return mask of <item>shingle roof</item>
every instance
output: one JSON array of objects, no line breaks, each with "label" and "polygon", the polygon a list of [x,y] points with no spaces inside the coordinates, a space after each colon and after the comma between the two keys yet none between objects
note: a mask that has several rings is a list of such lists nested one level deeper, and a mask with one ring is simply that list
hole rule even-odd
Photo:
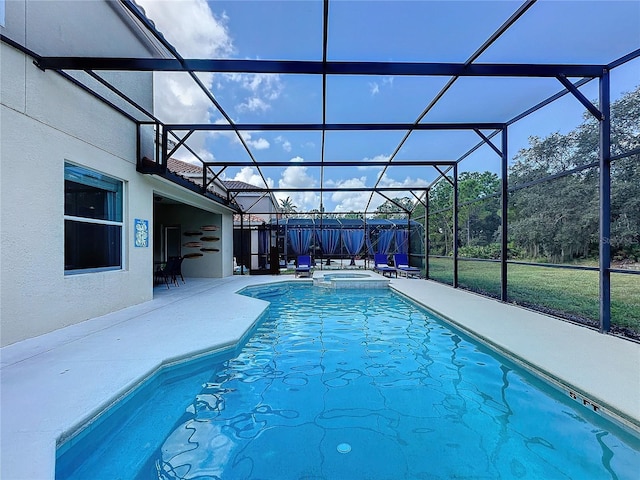
[{"label": "shingle roof", "polygon": [[[203,170],[201,166],[196,165],[172,158],[169,158],[167,162],[167,169],[171,172],[192,183],[201,187],[202,185],[202,174]],[[221,192],[219,186],[218,188],[212,183],[207,188],[208,192],[217,196],[222,199],[226,199],[226,192]],[[233,205],[237,203],[232,200]]]},{"label": "shingle roof", "polygon": [[171,171],[175,173],[182,174],[202,174],[202,167],[197,165],[186,162],[172,158],[169,158],[167,162],[167,168]]},{"label": "shingle roof", "polygon": [[[202,186],[202,174],[203,170],[202,166],[179,160],[170,157],[167,162],[167,169],[179,176],[199,186]],[[239,190],[260,188],[242,181],[232,180],[220,181],[220,183],[226,188],[232,190]],[[225,197],[219,188],[216,189],[214,185],[210,183],[208,191],[224,199]],[[237,204],[236,200],[232,200],[232,203]],[[260,223],[265,220],[259,219]]]},{"label": "shingle roof", "polygon": [[[188,175],[197,174],[201,176],[203,170],[201,166],[172,158],[168,158],[167,167],[172,172],[183,175],[188,174]],[[242,181],[234,180],[225,180],[220,182],[229,189],[237,190],[240,189],[252,189],[261,188]]]},{"label": "shingle roof", "polygon": [[245,182],[235,180],[231,180],[229,181],[224,181],[222,182],[227,188],[232,190],[249,189],[262,188],[252,185]]}]

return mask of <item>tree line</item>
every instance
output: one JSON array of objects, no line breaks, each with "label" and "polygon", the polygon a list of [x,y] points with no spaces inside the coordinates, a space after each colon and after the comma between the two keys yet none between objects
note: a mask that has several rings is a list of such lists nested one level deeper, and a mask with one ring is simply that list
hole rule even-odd
[{"label": "tree line", "polygon": [[[586,112],[581,125],[566,134],[555,132],[544,138],[534,136],[529,138],[529,146],[520,150],[515,156],[509,170],[508,234],[509,256],[515,258],[556,263],[597,258],[599,245],[599,171],[598,167],[599,123]],[[459,255],[477,258],[499,258],[501,231],[501,182],[497,173],[487,172],[462,172],[458,179],[459,212],[458,217]],[[640,153],[611,161],[611,246],[613,260],[640,262]],[[443,179],[429,190],[429,241],[431,255],[451,255],[453,243],[453,185]],[[614,157],[640,148],[640,86],[611,104],[611,152]],[[418,204],[410,217],[423,223],[425,206]]]}]

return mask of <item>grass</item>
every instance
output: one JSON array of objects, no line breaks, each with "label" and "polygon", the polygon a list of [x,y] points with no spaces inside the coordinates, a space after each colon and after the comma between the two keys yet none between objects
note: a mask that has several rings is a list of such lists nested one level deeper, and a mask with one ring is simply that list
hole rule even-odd
[{"label": "grass", "polygon": [[[552,268],[522,265],[508,265],[508,300],[565,318],[597,326],[599,319],[599,295],[598,272]],[[611,275],[611,325],[617,331],[631,330],[627,334],[636,337],[640,335],[640,276],[615,273]],[[458,268],[459,287],[495,296],[500,295],[500,263],[472,261],[460,261]],[[449,284],[453,284],[453,259],[430,258],[430,278]]]}]

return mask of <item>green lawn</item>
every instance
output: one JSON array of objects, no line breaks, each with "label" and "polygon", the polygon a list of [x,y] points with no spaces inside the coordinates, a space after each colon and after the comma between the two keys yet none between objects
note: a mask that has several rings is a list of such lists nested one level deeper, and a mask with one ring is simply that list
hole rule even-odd
[{"label": "green lawn", "polygon": [[[598,323],[599,313],[599,301],[598,272],[519,265],[508,265],[508,292],[509,300],[571,319],[585,319]],[[611,296],[612,326],[631,330],[640,334],[640,275],[611,274]],[[460,261],[458,273],[459,284],[463,288],[498,296],[500,292],[500,263],[472,261]],[[453,259],[430,258],[430,278],[450,284],[453,282]]]}]

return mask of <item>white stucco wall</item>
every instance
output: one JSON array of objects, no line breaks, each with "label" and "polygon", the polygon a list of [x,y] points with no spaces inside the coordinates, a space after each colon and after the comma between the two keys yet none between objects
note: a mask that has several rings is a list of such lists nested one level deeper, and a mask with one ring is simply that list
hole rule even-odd
[{"label": "white stucco wall", "polygon": [[5,20],[2,33],[38,54],[45,56],[146,57],[159,54],[161,47],[151,40],[152,35],[134,21],[132,16],[117,0],[10,0],[5,2]]},{"label": "white stucco wall", "polygon": [[[165,181],[136,172],[136,124],[53,71],[42,71],[33,65],[33,59],[4,43],[0,44],[0,345],[6,345],[151,299],[153,295],[153,237],[148,248],[134,248],[133,219],[146,219],[153,232],[153,191],[170,195],[177,200],[202,209],[209,216],[216,214],[221,228],[220,253],[213,257],[206,272],[195,269],[192,275],[218,277],[232,274],[232,219],[230,211],[194,193]],[[69,275],[64,274],[64,164],[67,160],[124,181],[123,266],[122,270]],[[7,3],[6,22],[1,32],[38,53],[63,55],[97,54],[92,45],[103,41],[104,32],[108,32],[114,46],[121,48],[129,42],[131,48],[113,54],[142,55],[148,48],[140,45],[140,32],[133,29],[119,8],[101,0],[82,2],[27,2],[17,0]],[[152,110],[152,72],[120,74],[113,72],[104,75],[148,110]],[[56,17],[70,15],[56,29]],[[78,17],[75,6],[88,17]],[[101,31],[91,36],[92,26]]]},{"label": "white stucco wall", "polygon": [[260,194],[244,192],[241,192],[236,198],[236,200],[243,210],[257,217],[261,218],[266,222],[268,222],[274,218],[277,212],[272,203],[271,196],[263,196],[262,199]]},{"label": "white stucco wall", "polygon": [[230,214],[226,214],[221,216],[221,249],[222,269],[221,273],[223,277],[226,276],[233,275],[233,231],[234,227],[233,222],[233,216]]},{"label": "white stucco wall", "polygon": [[[0,342],[5,345],[150,299],[152,295],[152,248],[133,248],[132,225],[134,218],[151,219],[153,210],[152,187],[135,170],[136,139],[135,125],[108,107],[71,85],[54,72],[42,72],[20,53],[2,44],[0,54],[2,63],[0,120],[1,166],[0,188],[1,234],[0,314],[1,318]],[[64,161],[80,164],[122,180],[125,186],[123,270],[66,276],[64,270]]]}]

